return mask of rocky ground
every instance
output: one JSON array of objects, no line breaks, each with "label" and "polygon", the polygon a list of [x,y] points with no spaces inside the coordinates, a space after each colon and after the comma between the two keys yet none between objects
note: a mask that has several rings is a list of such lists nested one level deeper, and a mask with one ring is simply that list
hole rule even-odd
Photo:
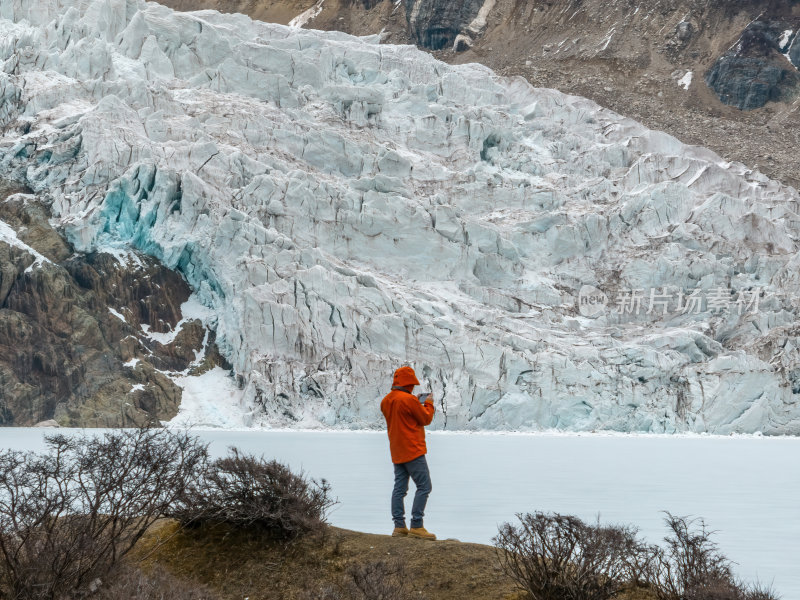
[{"label": "rocky ground", "polygon": [[[191,293],[182,277],[148,256],[134,254],[76,253],[67,241],[49,225],[48,210],[32,196],[10,186],[0,186],[0,226],[13,229],[20,246],[0,241],[0,425],[26,426],[53,419],[61,425],[117,427],[157,423],[175,416],[182,397],[181,389],[168,375],[175,372],[199,373],[222,362],[216,351],[213,335],[197,320],[184,321],[173,339],[155,338],[172,331],[182,319],[181,306]],[[37,259],[24,245],[39,253],[41,266],[30,268]]]},{"label": "rocky ground", "polygon": [[[743,48],[741,60],[755,60],[761,70],[747,79],[733,83],[740,95],[753,94],[771,99],[763,106],[748,111],[724,104],[703,79],[725,53],[731,54],[752,22],[766,23],[775,31],[797,30],[800,23],[800,4],[796,2],[749,0],[722,3],[703,0],[658,0],[646,3],[633,0],[491,0],[487,2],[450,3],[439,0],[324,0],[164,0],[164,4],[183,10],[211,8],[227,12],[241,12],[256,18],[285,24],[308,10],[306,28],[338,30],[359,35],[383,32],[386,43],[415,43],[449,63],[479,62],[503,74],[524,77],[533,84],[583,96],[654,129],[663,130],[687,143],[710,147],[726,159],[737,161],[795,187],[800,187],[797,152],[800,141],[800,118],[796,68],[775,48],[780,38],[769,48]],[[453,50],[458,35],[470,35],[469,45],[461,42],[462,52]],[[488,9],[485,20],[476,19],[481,8]],[[762,83],[772,75],[774,86]],[[764,72],[772,65],[778,72]],[[800,54],[800,42],[792,47]]]}]

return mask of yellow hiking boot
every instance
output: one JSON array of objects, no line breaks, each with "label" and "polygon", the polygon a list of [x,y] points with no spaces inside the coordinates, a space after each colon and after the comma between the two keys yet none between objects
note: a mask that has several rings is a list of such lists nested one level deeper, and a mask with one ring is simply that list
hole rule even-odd
[{"label": "yellow hiking boot", "polygon": [[407,537],[409,534],[409,529],[405,527],[395,527],[392,533],[392,537]]},{"label": "yellow hiking boot", "polygon": [[436,540],[436,536],[428,531],[423,527],[418,528],[411,528],[408,532],[408,537],[412,537],[417,538],[431,540]]}]

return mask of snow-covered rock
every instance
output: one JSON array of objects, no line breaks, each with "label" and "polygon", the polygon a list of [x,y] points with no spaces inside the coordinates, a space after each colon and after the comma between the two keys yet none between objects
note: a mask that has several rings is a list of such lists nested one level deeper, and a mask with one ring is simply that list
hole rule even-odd
[{"label": "snow-covered rock", "polygon": [[[577,98],[497,76],[479,65],[449,66],[412,47],[381,45],[379,40],[272,25],[211,11],[180,13],[140,0],[0,0],[0,175],[23,182],[51,202],[53,213],[79,251],[123,243],[154,256],[184,275],[203,304],[213,310],[218,344],[239,378],[243,402],[262,406],[264,424],[366,426],[380,423],[379,404],[395,367],[409,361],[437,399],[436,427],[475,429],[581,429],[800,432],[800,351],[798,347],[798,193],[759,174]],[[579,289],[590,285],[606,294],[610,304],[589,317],[580,311]]]}]

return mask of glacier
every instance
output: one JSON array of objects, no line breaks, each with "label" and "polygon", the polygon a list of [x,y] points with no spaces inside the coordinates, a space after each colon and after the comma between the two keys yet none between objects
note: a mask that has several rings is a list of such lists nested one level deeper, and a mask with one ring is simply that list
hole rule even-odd
[{"label": "glacier", "polygon": [[[180,13],[144,0],[0,0],[0,176],[28,186],[50,209],[54,220],[78,251],[124,246],[151,255],[186,277],[235,373],[237,392],[215,383],[247,408],[247,425],[293,427],[374,427],[382,422],[378,404],[397,365],[411,363],[437,401],[436,428],[462,430],[580,430],[800,434],[798,192],[755,171],[604,109],[593,102],[498,75],[477,64],[450,66],[413,47],[381,44],[380,39],[288,27],[210,11]],[[692,310],[633,310],[624,299],[637,292],[706,299]],[[609,305],[582,311],[581,289],[595,289]]]}]

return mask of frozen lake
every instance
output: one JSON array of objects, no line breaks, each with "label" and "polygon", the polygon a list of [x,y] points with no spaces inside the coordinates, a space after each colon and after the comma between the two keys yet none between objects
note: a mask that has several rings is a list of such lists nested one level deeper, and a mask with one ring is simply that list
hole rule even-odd
[{"label": "frozen lake", "polygon": [[[602,522],[635,524],[649,541],[657,542],[666,534],[661,511],[705,517],[722,550],[738,564],[737,571],[744,579],[772,583],[785,600],[800,600],[800,439],[795,438],[505,434],[428,433],[428,458],[434,483],[424,524],[440,537],[488,544],[501,522],[514,519],[515,512],[555,511],[593,520],[599,514]],[[389,499],[393,478],[385,432],[226,431],[196,431],[217,455],[230,446],[284,461],[314,477],[329,479],[340,502],[329,516],[333,525],[366,532],[390,533]],[[0,429],[0,447],[41,449],[44,429]],[[409,511],[413,483],[406,504]]]}]

